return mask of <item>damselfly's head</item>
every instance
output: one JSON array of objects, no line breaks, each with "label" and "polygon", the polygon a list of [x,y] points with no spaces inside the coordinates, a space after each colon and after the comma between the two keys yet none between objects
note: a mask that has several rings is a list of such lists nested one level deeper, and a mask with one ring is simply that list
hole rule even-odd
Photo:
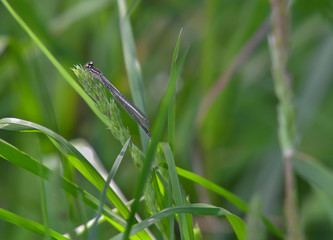
[{"label": "damselfly's head", "polygon": [[92,68],[93,68],[94,63],[91,61],[87,63],[84,65],[84,69],[85,68],[88,70]]}]

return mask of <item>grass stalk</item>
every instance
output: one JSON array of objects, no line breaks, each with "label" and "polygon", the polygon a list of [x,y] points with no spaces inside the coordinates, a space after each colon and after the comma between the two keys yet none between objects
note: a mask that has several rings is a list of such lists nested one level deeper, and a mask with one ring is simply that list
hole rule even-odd
[{"label": "grass stalk", "polygon": [[285,215],[287,232],[286,239],[291,240],[298,240],[303,239],[299,224],[299,221],[297,212],[296,197],[292,163],[292,158],[294,157],[296,137],[296,131],[295,110],[293,102],[292,81],[291,77],[287,70],[289,49],[290,33],[290,28],[291,24],[290,17],[290,13],[287,4],[287,0],[270,0],[272,12],[272,25],[273,29],[272,33],[269,37],[269,41],[272,63],[272,72],[274,80],[275,90],[279,102],[278,107],[278,118],[279,126],[278,133],[284,161],[285,191],[284,211]]}]

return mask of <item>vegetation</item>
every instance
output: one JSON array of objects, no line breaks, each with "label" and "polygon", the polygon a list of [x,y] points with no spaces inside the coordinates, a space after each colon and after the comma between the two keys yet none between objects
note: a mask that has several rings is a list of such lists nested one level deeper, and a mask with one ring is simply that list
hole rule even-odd
[{"label": "vegetation", "polygon": [[[333,2],[329,0],[313,1],[262,0],[246,1],[124,1],[51,1],[1,0],[0,15],[0,109],[0,239],[279,239],[333,239],[333,187],[332,156],[333,128],[331,122],[333,99],[331,88],[333,53]],[[105,87],[82,67],[87,61],[93,61],[109,80],[149,117],[151,124],[151,139],[119,106]]]}]

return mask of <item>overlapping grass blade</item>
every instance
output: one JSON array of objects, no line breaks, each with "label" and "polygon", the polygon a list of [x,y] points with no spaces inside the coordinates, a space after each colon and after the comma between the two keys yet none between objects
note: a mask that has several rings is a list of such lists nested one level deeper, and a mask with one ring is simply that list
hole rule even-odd
[{"label": "overlapping grass blade", "polygon": [[[174,150],[174,145],[175,125],[175,109],[176,109],[175,105],[176,101],[175,98],[176,88],[176,84],[172,90],[171,102],[170,102],[168,118],[168,141],[173,152]],[[181,30],[178,37],[173,55],[170,74],[170,82],[172,81],[176,81],[178,77],[180,72],[176,70],[176,62],[178,57],[180,41],[182,30]],[[176,80],[172,80],[175,79],[176,79]]]},{"label": "overlapping grass blade", "polygon": [[[73,197],[82,199],[82,201],[93,209],[97,210],[99,205],[99,201],[87,192],[80,188],[76,185],[63,177],[53,172],[48,168],[30,156],[8,143],[1,139],[0,140],[0,156],[5,159],[17,166],[24,169],[33,174],[43,179],[48,180],[56,178],[59,179],[60,185],[63,189],[67,193],[73,196]],[[104,205],[103,208],[103,214],[108,221],[116,223],[115,226],[121,231],[123,231],[126,224],[126,221],[121,217],[112,212],[111,209]]]},{"label": "overlapping grass blade", "polygon": [[[122,45],[125,63],[126,69],[128,76],[132,95],[134,104],[144,113],[146,113],[144,98],[144,90],[142,77],[140,64],[137,57],[135,44],[135,40],[133,34],[129,16],[127,11],[126,2],[125,0],[117,0],[118,4],[119,14],[119,20],[121,36]],[[140,135],[142,143],[143,148],[146,149],[148,144],[148,138],[144,131],[139,127]]]},{"label": "overlapping grass blade", "polygon": [[[228,220],[232,226],[236,235],[237,235],[238,239],[244,239],[247,226],[242,219],[226,210],[222,208],[217,207],[207,204],[190,204],[192,205],[174,207],[162,210],[162,211],[155,215],[150,217],[135,225],[133,227],[130,233],[132,235],[150,226],[158,221],[163,218],[176,214],[185,213],[193,215],[206,215],[219,217],[220,216],[227,216]],[[125,233],[121,233],[116,236],[111,239],[113,240],[118,240],[123,239]]]},{"label": "overlapping grass blade", "polygon": [[134,215],[138,208],[139,200],[141,196],[147,179],[150,173],[152,163],[158,144],[159,140],[162,136],[163,130],[167,117],[169,106],[172,100],[173,92],[175,88],[176,84],[176,78],[172,78],[169,84],[166,92],[164,96],[156,119],[155,124],[152,129],[152,139],[147,151],[146,156],[141,173],[139,179],[135,194],[135,199],[131,209],[131,214],[129,220],[128,218],[128,223],[124,238],[128,238],[129,231],[134,220]]},{"label": "overlapping grass blade", "polygon": [[53,239],[62,240],[67,240],[69,239],[65,237],[61,234],[51,229],[46,229],[46,227],[35,222],[24,218],[6,210],[0,208],[0,219],[16,225],[42,236],[46,236],[47,232]]},{"label": "overlapping grass blade", "polygon": [[245,201],[244,201],[238,197],[227,190],[208,180],[204,178],[186,170],[177,167],[177,171],[178,175],[199,184],[212,191],[225,198],[241,210],[245,212],[247,212],[248,207]]},{"label": "overlapping grass blade", "polygon": [[[43,221],[45,229],[45,234],[44,238],[47,240],[51,239],[50,238],[49,225],[49,217],[47,204],[47,200],[45,184],[45,180],[42,178],[40,178],[40,186],[41,192],[40,190],[41,207],[43,219]],[[39,173],[42,174],[43,168],[41,167],[43,163],[43,160],[41,156],[40,142],[39,141],[34,145],[36,145],[38,149],[37,148],[38,159],[40,160],[41,164],[39,168]]]},{"label": "overlapping grass blade", "polygon": [[292,163],[294,168],[297,173],[309,183],[319,188],[328,195],[333,196],[333,187],[332,189],[333,181],[333,174],[330,169],[324,166],[314,159],[303,154],[299,154],[298,153],[297,158],[293,159]]},{"label": "overlapping grass blade", "polygon": [[114,1],[104,0],[96,0],[94,1],[81,1],[77,4],[62,13],[56,17],[51,21],[50,26],[53,32],[57,33],[61,33],[67,29],[73,24],[76,22],[78,22],[83,19],[92,14],[104,9]]},{"label": "overlapping grass blade", "polygon": [[[172,193],[173,198],[175,206],[184,206],[188,203],[187,202],[183,193],[178,177],[176,167],[173,156],[172,151],[169,144],[167,143],[161,143],[161,146],[165,156],[167,164],[168,164],[169,180],[171,185]],[[183,239],[192,239],[194,238],[193,231],[193,223],[191,215],[180,214],[179,217],[179,223],[181,231],[181,235]]]},{"label": "overlapping grass blade", "polygon": [[[176,167],[178,175],[183,177],[196,183],[201,185],[210,190],[225,198],[237,207],[244,212],[248,212],[248,207],[247,203],[232,193],[227,190],[208,180],[204,178],[186,170]],[[273,234],[281,239],[283,239],[283,233],[278,229],[263,215],[261,215],[261,218],[263,222],[266,226]]]},{"label": "overlapping grass blade", "polygon": [[106,124],[107,124],[107,120],[105,116],[97,109],[94,103],[91,99],[65,69],[53,55],[36,35],[16,12],[6,0],[1,0],[4,5],[18,23],[27,33],[49,60],[55,67],[64,78],[83,99],[89,106],[98,117]]},{"label": "overlapping grass blade", "polygon": [[89,238],[92,239],[96,239],[96,234],[97,224],[100,217],[102,213],[103,209],[103,205],[104,205],[106,200],[106,196],[107,190],[109,186],[111,181],[115,175],[119,167],[125,153],[130,142],[130,137],[124,145],[121,151],[117,157],[109,173],[104,185],[100,200],[100,202],[96,216],[90,232]]},{"label": "overlapping grass blade", "polygon": [[[55,133],[49,129],[37,124],[27,121],[19,119],[13,118],[5,118],[0,120],[0,129],[10,130],[15,131],[36,131],[41,132],[48,136],[51,141],[59,150],[82,175],[98,189],[102,191],[104,184],[104,179],[100,175],[91,165],[80,152],[65,139],[59,135]],[[109,199],[116,207],[121,214],[127,219],[129,215],[129,211],[125,204],[121,200],[113,190],[109,187],[107,191],[107,195]],[[141,232],[143,233],[139,233],[143,239],[150,236],[145,232]]]}]

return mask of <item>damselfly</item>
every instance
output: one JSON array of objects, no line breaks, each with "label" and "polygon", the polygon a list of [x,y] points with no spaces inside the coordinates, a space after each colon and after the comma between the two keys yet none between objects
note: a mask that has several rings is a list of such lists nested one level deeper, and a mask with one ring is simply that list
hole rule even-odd
[{"label": "damselfly", "polygon": [[145,114],[144,114],[125,97],[108,79],[104,76],[102,72],[95,68],[93,67],[94,63],[91,61],[84,65],[84,66],[92,75],[94,77],[98,79],[104,86],[108,88],[112,95],[116,100],[126,111],[132,118],[132,119],[136,121],[149,137],[151,137],[151,135],[149,131],[150,125],[150,123],[148,119]]}]

